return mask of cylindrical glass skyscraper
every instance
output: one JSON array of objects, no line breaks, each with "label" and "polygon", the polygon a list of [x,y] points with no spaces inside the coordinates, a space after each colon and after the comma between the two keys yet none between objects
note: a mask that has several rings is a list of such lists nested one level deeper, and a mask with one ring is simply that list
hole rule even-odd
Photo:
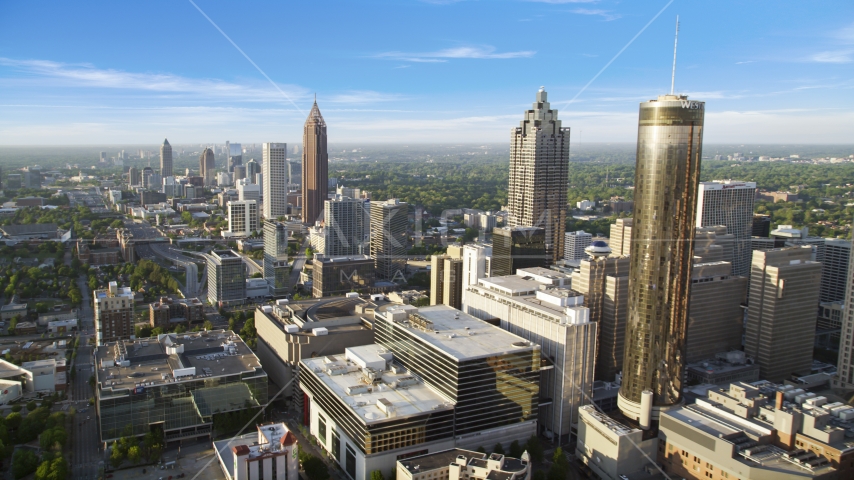
[{"label": "cylindrical glass skyscraper", "polygon": [[622,383],[617,404],[623,414],[636,420],[640,418],[642,393],[649,390],[653,393],[651,418],[655,423],[661,410],[681,403],[685,354],[685,344],[691,276],[697,196],[700,171],[704,117],[704,102],[689,101],[687,96],[665,95],[640,104],[634,200],[634,210],[629,279],[629,306],[626,330]]}]

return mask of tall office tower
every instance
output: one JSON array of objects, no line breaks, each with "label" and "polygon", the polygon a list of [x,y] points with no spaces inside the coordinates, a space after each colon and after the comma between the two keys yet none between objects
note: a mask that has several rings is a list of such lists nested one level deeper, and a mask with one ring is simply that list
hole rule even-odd
[{"label": "tall office tower", "polygon": [[133,316],[134,312],[134,295],[129,287],[118,287],[117,282],[110,281],[107,289],[93,291],[94,301],[94,318],[96,333],[96,344],[101,345],[106,342],[122,339],[130,339],[134,332]]},{"label": "tall office tower", "polygon": [[243,258],[232,250],[213,250],[207,256],[207,265],[208,301],[215,306],[220,307],[231,305],[242,305],[246,299],[246,276]]},{"label": "tall office tower", "polygon": [[557,111],[550,108],[545,90],[541,87],[537,94],[532,109],[526,111],[524,120],[511,133],[510,169],[508,195],[509,226],[541,227],[545,230],[546,251],[550,264],[560,259],[563,253],[567,198],[570,137],[570,129],[561,127]]},{"label": "tall office tower", "polygon": [[175,181],[175,177],[170,176],[168,177],[163,177],[161,180],[161,192],[165,194],[168,197],[175,197],[180,195],[176,195],[176,188],[181,185]]},{"label": "tall office tower", "polygon": [[819,302],[821,263],[812,261],[812,250],[810,246],[800,246],[762,251],[754,251],[750,279],[750,298],[745,336],[745,353],[760,365],[760,378],[779,383],[793,374],[810,374],[812,364],[816,319],[816,309]]},{"label": "tall office tower", "polygon": [[270,220],[287,215],[287,174],[286,167],[287,143],[262,143],[262,190],[264,197],[264,218]]},{"label": "tall office tower", "polygon": [[242,156],[242,149],[241,144],[230,144],[228,147],[228,169],[229,173],[233,173],[236,166],[240,165],[241,166],[243,165]]},{"label": "tall office tower", "polygon": [[[370,256],[376,261],[377,278],[394,282],[405,281],[408,215],[408,204],[397,199],[390,199],[384,202],[372,202],[370,206]],[[308,145],[304,148],[308,150]],[[304,204],[303,209],[307,208]]]},{"label": "tall office tower", "polygon": [[173,161],[172,148],[168,141],[168,139],[164,139],[164,141],[160,148],[160,173],[162,178],[173,176]]},{"label": "tall office tower", "polygon": [[107,159],[107,153],[102,151],[99,156],[99,163],[101,164],[105,164]]},{"label": "tall office tower", "polygon": [[[465,313],[483,319],[499,319],[501,328],[541,346],[541,356],[549,361],[553,368],[541,371],[540,384],[541,398],[549,398],[551,402],[541,404],[538,413],[539,427],[553,434],[557,443],[569,442],[572,428],[578,423],[578,407],[591,402],[596,352],[597,324],[589,319],[589,309],[583,306],[583,296],[565,286],[569,280],[566,275],[540,268],[520,269],[516,275],[491,277],[478,280],[478,284],[469,287],[463,309]],[[487,411],[483,411],[485,417],[491,414]]]},{"label": "tall office tower", "polygon": [[139,169],[135,167],[131,167],[128,171],[128,182],[129,186],[136,186],[141,184],[141,175]]},{"label": "tall office tower", "polygon": [[235,165],[233,169],[233,177],[235,182],[246,178],[246,170],[245,166],[241,165]]},{"label": "tall office tower", "polygon": [[141,181],[141,185],[146,189],[151,188],[152,185],[151,178],[154,173],[153,169],[149,165],[143,168]]},{"label": "tall office tower", "polygon": [[186,287],[187,295],[191,296],[195,296],[198,292],[199,288],[198,267],[195,263],[191,262],[187,262],[184,266],[185,266],[185,283]]},{"label": "tall office tower", "polygon": [[590,309],[590,321],[597,323],[598,341],[595,369],[597,380],[614,381],[623,366],[624,345],[628,304],[629,256],[610,255],[611,249],[601,241],[596,241],[588,247],[589,259],[582,260],[578,270],[572,273],[572,288],[584,297],[584,306]]},{"label": "tall office tower", "polygon": [[287,176],[289,188],[294,186],[298,186],[302,184],[302,163],[294,161],[287,161]]},{"label": "tall office tower", "polygon": [[267,219],[264,223],[264,258],[263,273],[265,278],[270,286],[271,294],[276,297],[280,297],[287,294],[289,286],[289,275],[287,249],[288,243],[288,233],[286,224]]},{"label": "tall office tower", "polygon": [[315,101],[304,126],[302,168],[302,222],[307,225],[313,225],[316,221],[321,219],[324,202],[327,198],[328,184],[327,128],[324,120]]},{"label": "tall office tower", "polygon": [[755,237],[761,237],[766,238],[770,236],[771,219],[769,215],[754,214],[752,224],[752,231],[751,235]]},{"label": "tall office tower", "polygon": [[614,255],[628,255],[630,254],[632,234],[633,218],[618,218],[615,223],[610,226],[610,232],[609,245]]},{"label": "tall office tower", "polygon": [[686,364],[714,358],[717,353],[741,349],[744,326],[744,312],[742,305],[746,298],[748,277],[732,275],[732,264],[726,260],[706,263],[697,263],[693,265],[688,318],[686,348]]},{"label": "tall office tower", "polygon": [[228,233],[232,236],[248,236],[259,229],[259,222],[257,201],[253,200],[239,201],[230,201],[227,203],[228,217]]},{"label": "tall office tower", "polygon": [[824,254],[822,264],[822,273],[820,295],[820,302],[838,302],[844,300],[847,288],[849,264],[850,260],[852,243],[850,241],[838,239],[825,239],[825,243]]},{"label": "tall office tower", "polygon": [[854,340],[851,339],[854,332],[854,255],[849,255],[849,262],[847,270],[846,291],[846,296],[843,306],[841,330],[839,348],[837,368],[838,372],[833,382],[834,387],[846,390],[854,390]]},{"label": "tall office tower", "polygon": [[363,200],[343,196],[335,194],[335,198],[324,201],[324,255],[334,257],[366,254],[368,250],[370,223],[369,203]]},{"label": "tall office tower", "polygon": [[245,178],[249,179],[251,183],[256,183],[256,175],[261,173],[261,166],[255,159],[251,159],[245,164],[246,174]]},{"label": "tall office tower", "polygon": [[629,418],[641,420],[645,429],[658,420],[660,411],[682,403],[683,372],[688,304],[690,292],[695,218],[697,210],[697,189],[699,181],[704,117],[704,102],[692,101],[682,95],[661,95],[658,99],[640,103],[629,283],[629,306],[625,339],[623,377],[618,400],[620,411]]},{"label": "tall office tower", "polygon": [[564,260],[580,260],[586,258],[585,249],[591,244],[593,236],[589,233],[579,230],[581,231],[569,232],[565,232],[565,237]]},{"label": "tall office tower", "polygon": [[231,175],[227,172],[217,172],[216,177],[216,184],[220,187],[233,185]]},{"label": "tall office tower", "polygon": [[465,244],[462,250],[463,266],[463,280],[462,284],[463,292],[463,297],[465,297],[465,288],[471,285],[476,285],[479,279],[491,276],[492,248],[492,244],[477,244]]},{"label": "tall office tower", "polygon": [[463,253],[461,249],[457,249],[444,255],[433,255],[431,258],[431,276],[430,305],[437,305],[442,304],[450,306],[454,308],[460,309],[462,304],[463,274],[463,264],[462,255]]},{"label": "tall office tower", "polygon": [[753,214],[756,190],[756,183],[727,180],[720,180],[712,182],[701,182],[698,191],[696,226],[701,227],[723,225],[727,227],[727,233],[733,235],[735,240],[733,257],[724,260],[732,263],[732,274],[738,276],[745,276],[749,274],[752,251],[750,242],[753,226]]},{"label": "tall office tower", "polygon": [[493,234],[492,276],[500,276],[513,275],[518,268],[544,267],[550,264],[552,258],[547,249],[546,241],[547,241],[545,229],[537,227],[518,227],[508,227],[494,228]]},{"label": "tall office tower", "polygon": [[249,182],[248,179],[242,179],[237,182],[238,198],[240,201],[251,200],[261,203],[261,195],[260,186]]},{"label": "tall office tower", "polygon": [[201,154],[199,159],[200,165],[200,176],[204,178],[204,186],[211,186],[214,184],[215,176],[215,156],[213,150],[210,148],[206,148]]}]

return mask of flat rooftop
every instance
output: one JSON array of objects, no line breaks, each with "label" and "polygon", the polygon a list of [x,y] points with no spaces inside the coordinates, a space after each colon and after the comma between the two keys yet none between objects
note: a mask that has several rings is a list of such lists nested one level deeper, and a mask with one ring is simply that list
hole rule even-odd
[{"label": "flat rooftop", "polygon": [[97,381],[101,383],[105,391],[131,389],[139,386],[150,387],[203,378],[233,375],[243,373],[264,373],[257,357],[245,344],[239,336],[228,330],[207,331],[184,334],[165,334],[151,338],[110,342],[97,348],[95,352]]},{"label": "flat rooftop", "polygon": [[[491,277],[477,280],[480,287],[510,297],[515,301],[522,303],[531,308],[553,316],[566,316],[565,307],[580,307],[583,303],[583,295],[567,287],[550,286],[529,278],[512,275],[507,276]],[[562,302],[566,303],[564,307],[558,304]],[[578,296],[578,300],[568,300]],[[541,298],[536,297],[539,291]]]},{"label": "flat rooftop", "polygon": [[342,263],[360,261],[373,261],[373,259],[367,255],[334,256],[332,257],[320,256],[319,255],[315,257],[314,261],[318,261],[322,263]]},{"label": "flat rooftop", "polygon": [[370,387],[363,379],[365,372],[351,359],[358,358],[373,362],[392,358],[392,354],[379,345],[373,344],[348,349],[344,355],[337,355],[302,359],[301,362],[317,376],[324,385],[347,404],[366,425],[390,419],[379,405],[390,405],[395,413],[395,418],[453,409],[454,404],[440,395],[405,371],[398,373],[387,370],[381,372],[381,382]]},{"label": "flat rooftop", "polygon": [[[511,352],[533,349],[535,345],[525,339],[463,312],[446,305],[437,305],[412,309],[408,320],[403,322],[393,322],[395,328],[405,328],[414,335],[455,359],[461,361]],[[418,319],[420,317],[427,321],[423,327],[412,322],[413,318]],[[389,307],[384,318],[391,319],[390,313],[395,309]]]}]

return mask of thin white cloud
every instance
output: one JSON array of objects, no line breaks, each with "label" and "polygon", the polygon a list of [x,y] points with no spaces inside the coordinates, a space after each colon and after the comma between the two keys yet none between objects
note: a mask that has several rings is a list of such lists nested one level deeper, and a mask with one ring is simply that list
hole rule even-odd
[{"label": "thin white cloud", "polygon": [[745,64],[755,63],[757,61],[751,60],[747,60],[749,61],[743,61],[735,62],[736,65],[740,65]]},{"label": "thin white cloud", "polygon": [[592,16],[598,16],[602,17],[606,21],[610,21],[615,20],[621,18],[621,15],[612,12],[607,10],[598,9],[594,9],[576,8],[578,9],[571,10],[570,13]]},{"label": "thin white cloud", "polygon": [[[59,86],[78,87],[89,87],[134,90],[163,93],[182,93],[210,97],[238,98],[244,100],[269,101],[281,101],[281,97],[271,89],[222,81],[217,79],[197,79],[162,73],[137,73],[111,69],[100,69],[90,64],[69,64],[45,60],[18,60],[0,57],[0,65],[9,67],[25,74],[37,77],[51,79],[59,82]],[[304,88],[292,85],[279,85],[294,98],[308,98],[309,92]]]},{"label": "thin white cloud", "polygon": [[854,50],[836,50],[834,51],[827,51],[816,53],[810,57],[810,61],[821,63],[833,63],[837,64],[850,63],[854,60]]},{"label": "thin white cloud", "polygon": [[491,46],[461,46],[432,52],[412,53],[400,52],[396,51],[379,53],[374,58],[398,60],[413,62],[430,63],[446,62],[450,59],[504,59],[527,58],[534,56],[536,51],[524,51],[496,52],[495,48]]},{"label": "thin white cloud", "polygon": [[[8,86],[12,85],[31,84],[36,79],[47,81],[51,86],[68,87],[101,88],[132,91],[141,91],[150,96],[176,98],[175,95],[197,99],[223,100],[245,102],[264,102],[279,103],[283,100],[278,92],[262,83],[257,85],[235,83],[214,79],[197,79],[162,73],[137,73],[111,69],[100,69],[90,64],[68,64],[44,60],[17,60],[0,57],[0,66],[8,67],[22,73],[25,77],[10,77],[0,78],[0,85]],[[373,91],[351,91],[331,94],[324,100],[331,103],[359,105],[400,100],[404,98],[400,95]],[[303,87],[292,85],[279,85],[292,97],[309,102],[312,92]]]}]

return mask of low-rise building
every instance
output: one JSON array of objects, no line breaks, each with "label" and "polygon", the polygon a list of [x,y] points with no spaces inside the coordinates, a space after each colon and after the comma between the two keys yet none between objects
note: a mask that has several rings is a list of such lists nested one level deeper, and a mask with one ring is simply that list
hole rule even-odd
[{"label": "low-rise building", "polygon": [[688,383],[709,384],[721,384],[737,382],[753,382],[759,380],[759,373],[760,367],[750,358],[745,355],[743,351],[735,350],[716,354],[713,358],[706,359],[687,364],[685,371]]},{"label": "low-rise building", "polygon": [[21,304],[13,304],[3,305],[0,309],[0,320],[4,321],[8,321],[18,316],[21,318],[26,318],[28,310],[28,307],[26,303]]},{"label": "low-rise building", "polygon": [[238,336],[227,329],[183,334],[164,334],[149,338],[108,342],[95,349],[95,397],[101,442],[110,442],[124,435],[125,429],[129,426],[133,436],[142,436],[156,428],[162,430],[167,444],[184,440],[210,436],[215,416],[266,405],[268,398],[268,378],[258,359]]},{"label": "low-rise building", "polygon": [[30,335],[38,333],[38,328],[36,322],[21,321],[16,324],[14,329],[16,335]]},{"label": "low-rise building", "polygon": [[846,438],[845,429],[837,426],[833,410],[824,408],[826,400],[790,386],[781,386],[765,382],[750,384],[740,382],[723,389],[709,391],[708,398],[698,398],[694,404],[663,411],[660,419],[658,460],[668,475],[691,479],[717,478],[766,479],[812,479],[851,478],[854,473],[854,441]]},{"label": "low-rise building", "polygon": [[67,333],[77,331],[78,325],[78,318],[72,318],[74,319],[60,320],[49,321],[47,325],[49,333]]},{"label": "low-rise building", "polygon": [[234,438],[212,442],[222,470],[228,480],[299,480],[299,462],[297,456],[297,437],[289,431],[284,423],[257,425],[257,432],[244,435]]},{"label": "low-rise building", "polygon": [[313,297],[318,298],[329,296],[342,295],[350,292],[369,293],[374,285],[376,278],[376,271],[373,259],[366,255],[360,255],[340,257],[329,257],[316,255],[312,264],[312,285]]},{"label": "low-rise building", "polygon": [[287,300],[278,300],[275,305],[257,307],[254,316],[256,329],[258,334],[257,355],[266,366],[271,380],[283,389],[282,397],[294,399],[297,405],[302,405],[302,396],[295,380],[300,359],[321,355],[336,355],[344,353],[344,348],[374,343],[374,333],[371,326],[374,309],[387,307],[386,302],[370,302],[357,297],[320,300],[312,305],[297,304],[289,305]]},{"label": "low-rise building", "polygon": [[418,456],[398,461],[396,473],[393,477],[402,480],[437,480],[442,479],[457,480],[468,479],[511,480],[529,480],[531,476],[531,468],[529,455],[526,451],[519,459],[507,457],[497,453],[489,454],[456,448]]},{"label": "low-rise building", "polygon": [[38,318],[37,322],[39,326],[48,326],[52,322],[56,321],[77,320],[78,318],[78,310],[65,306],[55,306],[54,310],[38,314]]},{"label": "low-rise building", "polygon": [[54,359],[47,359],[25,362],[20,367],[29,372],[28,379],[25,387],[28,392],[46,392],[65,391],[67,384],[65,369],[65,358],[60,362]]},{"label": "low-rise building", "polygon": [[[451,448],[475,449],[486,441],[509,446],[512,441],[524,441],[535,433],[539,396],[540,346],[445,305],[420,308],[402,304],[374,314],[377,344],[348,348],[343,356],[304,358],[300,363],[300,386],[307,398],[304,407],[304,421],[321,444],[353,479],[367,478],[373,470],[390,471],[399,459]],[[490,377],[489,386],[481,379]]]},{"label": "low-rise building", "polygon": [[150,324],[151,328],[160,327],[167,330],[173,329],[178,324],[184,325],[188,330],[197,325],[202,324],[205,320],[204,305],[198,298],[180,299],[174,299],[170,297],[162,297],[157,302],[149,304],[149,314]]}]

